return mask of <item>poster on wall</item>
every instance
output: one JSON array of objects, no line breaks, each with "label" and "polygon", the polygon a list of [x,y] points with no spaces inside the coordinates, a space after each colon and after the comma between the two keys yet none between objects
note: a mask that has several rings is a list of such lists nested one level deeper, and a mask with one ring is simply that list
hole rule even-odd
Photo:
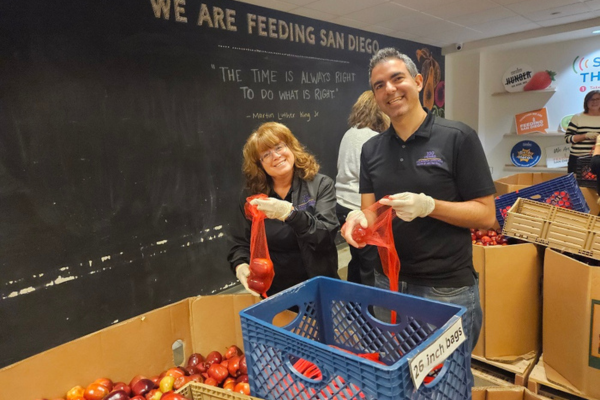
[{"label": "poster on wall", "polygon": [[548,117],[546,108],[539,109],[518,114],[515,117],[516,133],[520,135],[538,132],[541,133],[546,133],[546,129],[548,129]]}]

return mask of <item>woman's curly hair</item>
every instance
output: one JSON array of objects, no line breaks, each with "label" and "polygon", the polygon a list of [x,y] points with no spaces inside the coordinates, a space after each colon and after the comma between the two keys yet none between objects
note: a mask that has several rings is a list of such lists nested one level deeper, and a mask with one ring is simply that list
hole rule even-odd
[{"label": "woman's curly hair", "polygon": [[280,143],[284,143],[289,151],[293,153],[295,158],[294,167],[295,172],[303,179],[308,181],[312,180],[318,172],[320,167],[314,156],[307,152],[305,148],[285,125],[275,122],[267,122],[258,127],[248,138],[243,149],[243,165],[242,169],[246,179],[246,186],[251,194],[256,194],[263,193],[268,195],[273,186],[273,180],[265,171],[260,160],[261,154],[266,151],[275,147]]}]

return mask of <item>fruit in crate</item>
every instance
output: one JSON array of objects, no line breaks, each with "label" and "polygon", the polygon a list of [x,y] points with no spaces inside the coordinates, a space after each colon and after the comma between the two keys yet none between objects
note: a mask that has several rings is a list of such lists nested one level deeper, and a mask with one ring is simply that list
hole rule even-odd
[{"label": "fruit in crate", "polygon": [[474,245],[490,246],[503,245],[508,245],[507,238],[502,234],[501,230],[485,229],[479,229],[471,228],[471,238]]}]

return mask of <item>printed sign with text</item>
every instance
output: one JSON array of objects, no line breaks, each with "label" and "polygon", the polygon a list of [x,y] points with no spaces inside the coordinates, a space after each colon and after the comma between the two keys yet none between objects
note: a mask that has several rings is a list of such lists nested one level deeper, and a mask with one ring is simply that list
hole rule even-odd
[{"label": "printed sign with text", "polygon": [[453,353],[465,340],[465,336],[462,324],[462,318],[458,318],[440,337],[413,358],[409,360],[409,365],[411,376],[415,389],[418,389],[429,373],[437,367]]},{"label": "printed sign with text", "polygon": [[524,113],[518,114],[515,117],[516,131],[518,135],[531,133],[535,132],[539,132],[546,133],[546,129],[548,129],[548,118],[546,108],[542,108],[542,109],[530,111]]},{"label": "printed sign with text", "polygon": [[548,168],[554,168],[567,167],[570,150],[570,145],[565,144],[565,145],[554,146],[545,148],[546,156],[546,164]]}]

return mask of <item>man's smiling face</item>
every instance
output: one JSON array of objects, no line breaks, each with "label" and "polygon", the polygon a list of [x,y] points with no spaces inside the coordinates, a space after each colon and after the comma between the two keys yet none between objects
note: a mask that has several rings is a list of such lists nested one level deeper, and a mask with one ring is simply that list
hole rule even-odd
[{"label": "man's smiling face", "polygon": [[413,78],[410,74],[405,64],[402,60],[395,58],[391,58],[378,63],[373,69],[371,75],[371,86],[377,103],[381,110],[385,113],[393,120],[397,120],[414,112],[418,112],[422,109],[419,98],[419,93],[423,87],[423,77],[419,74]]}]

